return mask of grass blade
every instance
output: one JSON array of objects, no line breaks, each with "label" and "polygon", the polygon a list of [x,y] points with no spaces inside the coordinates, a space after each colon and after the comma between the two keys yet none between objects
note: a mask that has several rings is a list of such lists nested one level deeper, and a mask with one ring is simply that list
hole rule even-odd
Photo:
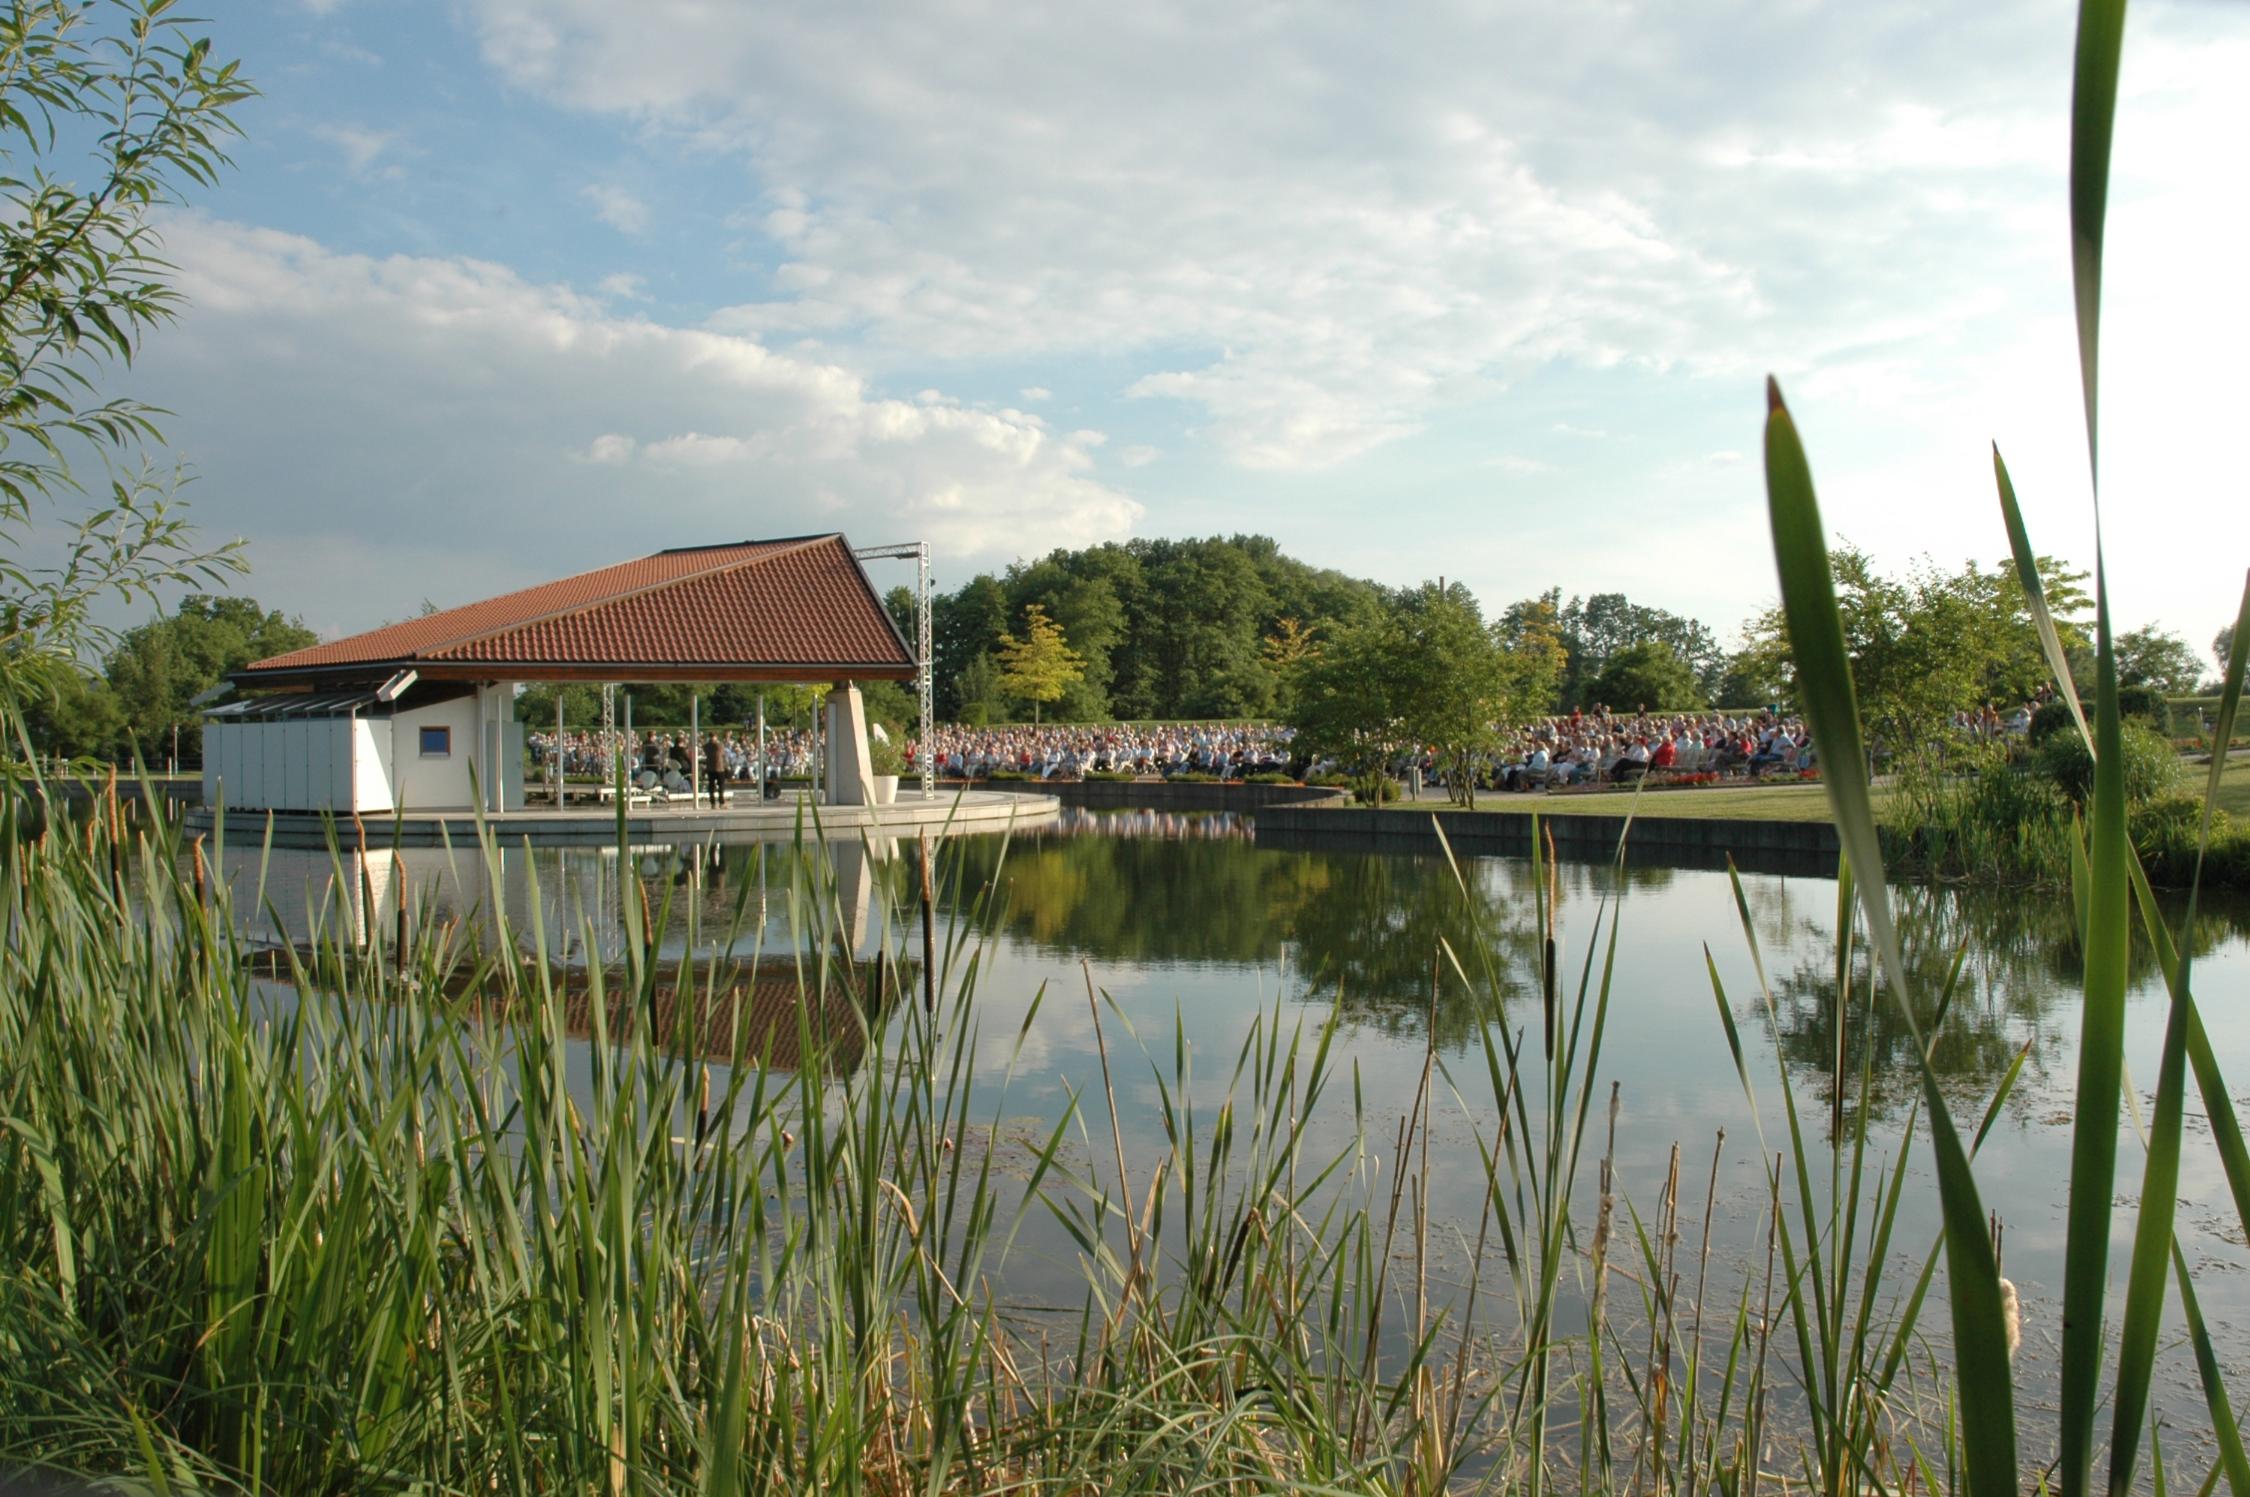
[{"label": "grass blade", "polygon": [[1829,771],[1824,777],[1845,856],[1857,873],[1860,902],[1886,983],[1914,1045],[1931,1129],[1945,1229],[1960,1406],[1970,1497],[2011,1497],[2016,1488],[2016,1446],[2012,1383],[1997,1270],[1982,1204],[1966,1152],[1948,1113],[1908,993],[1902,956],[1890,913],[1865,753],[1824,531],[1805,451],[1777,385],[1769,379],[1765,452],[1769,510],[1784,612],[1803,710]]}]

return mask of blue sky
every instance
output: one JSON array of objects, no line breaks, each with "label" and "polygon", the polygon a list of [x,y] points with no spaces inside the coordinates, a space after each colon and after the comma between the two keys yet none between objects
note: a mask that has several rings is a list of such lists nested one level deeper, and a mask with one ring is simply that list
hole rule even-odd
[{"label": "blue sky", "polygon": [[[2041,548],[2087,559],[2093,535],[2073,369],[2062,187],[2072,9],[2059,0],[1953,5],[1403,4],[732,4],[701,0],[228,0],[211,32],[260,85],[232,176],[165,226],[191,311],[151,342],[132,382],[167,408],[203,527],[251,540],[254,594],[330,634],[669,545],[839,528],[865,543],[930,538],[946,586],[981,568],[1105,538],[1266,531],[1305,559],[1402,584],[1445,573],[1498,606],[1538,590],[1620,590],[1731,630],[1773,593],[1757,460],[1764,374],[1779,373],[1808,436],[1832,527],[1895,565],[2002,555],[1987,444],[2005,448]],[[2122,625],[2161,621],[2201,648],[2234,611],[2250,541],[2237,432],[2250,313],[2238,144],[2250,136],[2250,5],[2153,0],[2134,9],[2113,203],[2104,454],[2112,582]]]}]

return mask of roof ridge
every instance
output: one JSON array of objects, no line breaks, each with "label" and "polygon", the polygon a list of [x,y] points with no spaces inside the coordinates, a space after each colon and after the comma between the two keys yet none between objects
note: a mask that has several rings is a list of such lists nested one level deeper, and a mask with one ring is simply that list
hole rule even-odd
[{"label": "roof ridge", "polygon": [[741,550],[745,548],[776,546],[656,580],[630,590],[606,594],[593,599],[475,630],[416,648],[413,653],[416,657],[437,655],[481,641],[545,625],[638,598],[663,589],[792,554],[823,541],[842,538],[839,531],[776,543],[751,540],[725,543],[705,548],[670,548],[627,561],[596,568],[518,591],[537,591],[610,570],[692,550]]}]

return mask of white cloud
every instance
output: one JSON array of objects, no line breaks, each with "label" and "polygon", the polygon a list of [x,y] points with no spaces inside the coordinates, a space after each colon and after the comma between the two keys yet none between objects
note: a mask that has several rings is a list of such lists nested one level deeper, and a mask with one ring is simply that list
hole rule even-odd
[{"label": "white cloud", "polygon": [[1553,471],[1553,465],[1545,461],[1517,454],[1505,454],[1485,460],[1484,466],[1515,476],[1535,476]]},{"label": "white cloud", "polygon": [[605,184],[590,184],[581,189],[581,196],[593,207],[596,217],[603,223],[628,236],[638,236],[646,232],[650,224],[651,214],[649,207],[640,197],[625,189]]},{"label": "white cloud", "polygon": [[869,0],[804,13],[666,0],[624,10],[601,0],[476,0],[486,55],[511,81],[562,102],[738,149],[749,167],[740,186],[780,263],[770,297],[732,309],[727,325],[759,335],[808,335],[904,360],[1135,353],[1132,392],[1193,407],[1200,431],[1245,465],[1287,469],[1334,464],[1421,429],[1448,400],[1556,361],[1734,373],[1829,354],[1886,320],[1899,340],[1942,334],[1975,309],[1969,287],[2023,269],[2026,191],[2055,185],[2061,124],[2048,80],[2067,75],[2068,35],[2035,3],[1897,17],[1832,7],[1729,17],[1616,3],[1550,9],[1409,7],[1374,27],[1350,1],[1218,11],[1177,0],[923,21]]},{"label": "white cloud", "polygon": [[1052,398],[1052,391],[1046,387],[1036,386],[1024,387],[1019,393],[1020,398],[1029,403],[1039,403],[1044,402]]},{"label": "white cloud", "polygon": [[581,461],[611,466],[620,465],[631,460],[638,445],[633,437],[620,433],[604,433],[593,440],[579,457]]},{"label": "white cloud", "polygon": [[[2075,460],[2063,182],[2071,29],[2046,0],[1948,7],[1574,5],[1397,7],[1375,24],[1353,0],[1216,8],[1176,0],[922,14],[869,0],[798,10],[667,0],[470,0],[486,56],[510,83],[697,151],[698,181],[725,198],[725,152],[742,164],[734,195],[770,288],[718,324],[917,380],[956,362],[1093,358],[1158,421],[1246,466],[1285,472],[1333,466],[1488,409],[1497,428],[1560,376],[1640,383],[1625,407],[1528,405],[1534,420],[1588,444],[1576,541],[1540,564],[1599,576],[1621,540],[1593,518],[1679,457],[1698,473],[1694,517],[1753,515],[1757,378],[1776,369],[1801,405],[1837,520],[1893,553],[1993,554],[1986,438],[1996,433],[2053,506],[2054,550],[2085,554],[2083,463]],[[2250,12],[2171,3],[2135,13],[2112,195],[2110,492],[2162,496],[2227,542],[2162,560],[2172,525],[2112,526],[2113,546],[2149,546],[2148,577],[2197,566],[2196,597],[2228,595],[2213,571],[2250,541],[2211,493],[2226,456],[2180,440],[2182,402],[2230,429],[2219,402],[2250,327],[2239,276],[2217,262],[2250,237],[2241,209],[2210,190],[2230,139],[2250,138]],[[1761,537],[1737,528],[1704,543],[1763,597],[1764,570],[1738,561]]]},{"label": "white cloud", "polygon": [[648,296],[645,279],[637,274],[620,272],[607,275],[597,282],[596,288],[603,296],[618,300],[646,300]]},{"label": "white cloud", "polygon": [[[837,527],[869,542],[927,537],[950,560],[1008,560],[1034,532],[1043,548],[1122,537],[1141,508],[1093,475],[1095,433],[1058,437],[1012,412],[882,397],[849,369],[775,352],[743,336],[620,316],[601,302],[473,260],[344,255],[297,236],[189,217],[167,225],[167,246],[190,310],[138,367],[142,393],[174,409],[174,446],[204,474],[197,496],[201,524],[317,567],[276,573],[269,559],[251,585],[262,601],[344,623],[374,621],[423,595],[422,571],[454,578],[473,560],[484,591],[670,545]],[[352,558],[371,534],[395,560],[377,569]]]},{"label": "white cloud", "polygon": [[[397,132],[334,124],[315,126],[314,134],[340,149],[347,169],[355,176],[367,176],[374,170],[380,157],[398,143],[400,137]],[[394,165],[386,168],[386,175],[397,175],[399,169]]]},{"label": "white cloud", "polygon": [[1142,467],[1156,460],[1162,454],[1156,447],[1145,444],[1134,444],[1120,450],[1117,456],[1118,463],[1127,468],[1137,468]]}]

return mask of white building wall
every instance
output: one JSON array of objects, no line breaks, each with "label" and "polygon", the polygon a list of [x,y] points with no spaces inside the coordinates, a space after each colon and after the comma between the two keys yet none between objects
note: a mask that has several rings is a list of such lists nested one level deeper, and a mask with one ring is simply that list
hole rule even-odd
[{"label": "white building wall", "polygon": [[203,735],[202,782],[202,801],[205,806],[215,806],[230,778],[225,770],[225,756],[233,740],[231,726],[216,722],[206,722]]},{"label": "white building wall", "polygon": [[321,726],[326,730],[327,742],[322,753],[316,756],[316,766],[325,770],[324,803],[340,813],[348,813],[356,808],[355,756],[357,720],[350,718],[327,719]]},{"label": "white building wall", "polygon": [[350,783],[345,795],[352,808],[361,812],[389,812],[395,808],[392,773],[392,722],[387,719],[355,719],[352,723],[352,739],[349,767]]},{"label": "white building wall", "polygon": [[[488,805],[513,810],[522,806],[522,726],[512,721],[512,688],[486,686],[471,694],[382,718],[305,718],[272,722],[215,720],[206,724],[203,784],[206,804],[215,804],[223,793],[228,808],[383,813],[402,808],[411,810],[468,809],[474,804],[474,786],[485,784]],[[424,727],[449,729],[444,752],[422,752]]]},{"label": "white building wall", "polygon": [[[477,698],[466,696],[395,714],[391,720],[391,778],[396,805],[406,810],[469,809],[474,805],[470,768],[477,744]],[[448,751],[442,755],[424,755],[421,750],[421,729],[441,726],[451,729]]]},{"label": "white building wall", "polygon": [[[312,752],[311,724],[303,720],[292,720],[278,724],[278,745],[280,757],[276,805],[292,809],[319,809],[318,803],[310,798],[309,760]],[[269,779],[276,778],[269,768]]]},{"label": "white building wall", "polygon": [[243,725],[241,761],[239,767],[239,792],[235,803],[244,808],[265,808],[276,804],[269,794],[265,776],[265,746],[272,727],[268,724],[254,723]]}]

